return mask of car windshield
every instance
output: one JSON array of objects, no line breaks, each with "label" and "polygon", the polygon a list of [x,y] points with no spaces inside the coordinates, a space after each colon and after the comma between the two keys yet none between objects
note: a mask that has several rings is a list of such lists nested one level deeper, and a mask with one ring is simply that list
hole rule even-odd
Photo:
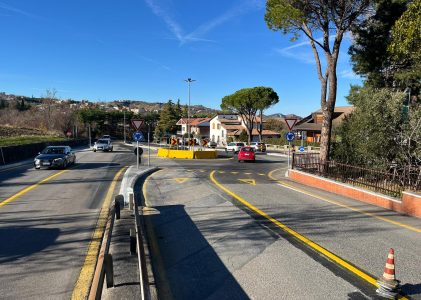
[{"label": "car windshield", "polygon": [[64,154],[65,149],[62,147],[49,147],[47,148],[46,148],[40,153],[45,154]]},{"label": "car windshield", "polygon": [[107,144],[108,142],[108,140],[102,139],[101,139],[96,142],[102,144]]},{"label": "car windshield", "polygon": [[244,147],[240,150],[243,152],[253,152],[253,149],[248,147]]},{"label": "car windshield", "polygon": [[244,146],[244,143],[237,143],[237,146]]}]

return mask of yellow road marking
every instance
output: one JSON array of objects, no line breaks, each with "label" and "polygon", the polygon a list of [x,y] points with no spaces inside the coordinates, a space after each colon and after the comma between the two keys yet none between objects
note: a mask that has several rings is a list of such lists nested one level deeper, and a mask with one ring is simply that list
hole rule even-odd
[{"label": "yellow road marking", "polygon": [[90,289],[95,270],[95,269],[104,231],[108,217],[110,204],[111,204],[113,193],[118,180],[123,171],[127,168],[127,165],[118,171],[114,177],[108,190],[106,195],[100,212],[98,218],[95,230],[91,238],[91,241],[88,248],[83,266],[82,267],[77,281],[73,290],[71,299],[78,300],[87,299]]},{"label": "yellow road marking", "polygon": [[239,172],[234,171],[232,172],[230,173],[232,174],[238,174]]},{"label": "yellow road marking", "polygon": [[393,224],[416,232],[421,233],[421,229],[412,226],[384,217],[368,212],[362,210],[339,202],[334,200],[329,199],[312,193],[306,191],[292,186],[284,182],[273,177],[273,173],[278,170],[274,170],[268,173],[269,178],[275,181],[282,186],[295,191],[318,199],[339,206],[346,208],[365,215],[381,220],[385,222]]},{"label": "yellow road marking", "polygon": [[[152,176],[148,176],[144,182],[142,190],[143,192],[145,202],[145,206],[147,207],[151,207],[151,203],[150,205],[147,195],[147,186],[149,185],[149,181],[151,177]],[[166,169],[162,169],[157,171],[153,174],[155,175],[159,173],[168,170]]]},{"label": "yellow road marking", "polygon": [[252,185],[256,185],[256,183],[254,179],[238,179],[239,181],[247,183]]},{"label": "yellow road marking", "polygon": [[253,173],[247,172],[243,173],[246,175],[251,175]]},{"label": "yellow road marking", "polygon": [[226,172],[224,171],[217,171],[221,174],[224,174]]},{"label": "yellow road marking", "polygon": [[267,174],[262,173],[258,173],[259,176],[265,176]]},{"label": "yellow road marking", "polygon": [[[314,242],[277,220],[272,217],[263,211],[251,204],[241,197],[229,190],[217,181],[214,176],[215,171],[210,172],[210,178],[212,182],[225,192],[247,207],[249,209],[265,218],[287,233],[291,235],[316,251],[321,254],[340,265],[371,284],[377,287],[377,279],[368,274],[347,262],[338,256]],[[408,299],[403,297],[399,299]]]},{"label": "yellow road marking", "polygon": [[68,171],[69,170],[63,170],[48,177],[30,186],[25,188],[12,196],[8,198],[0,203],[0,207],[1,207],[13,201],[32,190],[38,186],[60,175]]},{"label": "yellow road marking", "polygon": [[190,179],[192,178],[174,178],[175,181],[179,183],[183,183],[189,180]]},{"label": "yellow road marking", "polygon": [[[150,240],[151,251],[154,255],[154,259],[157,261],[156,266],[158,271],[156,275],[160,278],[161,290],[162,294],[168,299],[173,299],[172,293],[170,288],[169,288],[167,276],[162,257],[154,228],[151,223],[151,218],[145,218],[146,226]],[[149,197],[147,192],[151,176],[148,176],[145,180],[142,189],[142,191],[146,207],[152,207],[149,201]],[[154,173],[155,175],[167,169],[162,169]]]}]

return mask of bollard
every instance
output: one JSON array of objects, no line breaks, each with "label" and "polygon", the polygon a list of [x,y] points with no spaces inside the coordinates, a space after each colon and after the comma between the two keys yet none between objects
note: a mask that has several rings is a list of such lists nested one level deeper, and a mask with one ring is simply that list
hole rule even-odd
[{"label": "bollard", "polygon": [[107,288],[114,287],[114,280],[113,263],[113,259],[111,254],[107,254],[104,258],[105,260],[105,268],[106,282]]},{"label": "bollard", "polygon": [[120,203],[117,198],[116,200],[115,198],[115,215],[117,220],[121,219],[120,218]]},{"label": "bollard", "polygon": [[135,255],[136,253],[137,242],[136,241],[136,234],[134,229],[132,227],[130,230],[130,251],[131,255]]},{"label": "bollard", "polygon": [[129,193],[129,210],[133,211],[132,210],[134,209],[134,195],[133,193]]},{"label": "bollard", "polygon": [[116,219],[120,219],[121,209],[124,208],[124,196],[120,194],[115,196],[115,205],[116,215]]}]

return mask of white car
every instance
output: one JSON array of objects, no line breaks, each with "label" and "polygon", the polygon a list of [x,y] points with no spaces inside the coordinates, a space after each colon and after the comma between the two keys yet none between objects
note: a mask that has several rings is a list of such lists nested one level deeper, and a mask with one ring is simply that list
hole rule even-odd
[{"label": "white car", "polygon": [[98,139],[100,140],[96,141],[93,147],[93,150],[94,152],[99,151],[113,151],[113,147],[112,143],[110,139]]},{"label": "white car", "polygon": [[226,150],[228,152],[232,152],[236,153],[240,151],[241,148],[245,146],[245,143],[241,142],[232,142],[227,145]]}]

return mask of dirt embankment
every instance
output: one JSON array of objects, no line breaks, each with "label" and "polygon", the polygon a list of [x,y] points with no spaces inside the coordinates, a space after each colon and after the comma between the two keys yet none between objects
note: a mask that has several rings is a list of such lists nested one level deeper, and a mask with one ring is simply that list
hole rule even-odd
[{"label": "dirt embankment", "polygon": [[49,136],[49,135],[53,136],[57,136],[57,133],[51,132],[46,131],[34,128],[23,128],[7,126],[0,126],[0,137],[5,137],[26,136]]}]

